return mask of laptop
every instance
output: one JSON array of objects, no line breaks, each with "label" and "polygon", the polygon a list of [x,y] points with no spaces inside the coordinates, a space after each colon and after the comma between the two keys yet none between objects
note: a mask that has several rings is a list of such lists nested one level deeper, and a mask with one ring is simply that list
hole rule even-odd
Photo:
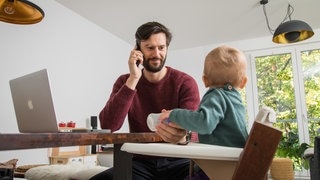
[{"label": "laptop", "polygon": [[12,98],[15,111],[16,118],[18,126],[19,132],[24,133],[45,133],[68,132],[89,132],[92,130],[84,128],[66,128],[64,129],[58,128],[50,87],[48,75],[46,68],[41,70],[37,71],[9,81]]}]

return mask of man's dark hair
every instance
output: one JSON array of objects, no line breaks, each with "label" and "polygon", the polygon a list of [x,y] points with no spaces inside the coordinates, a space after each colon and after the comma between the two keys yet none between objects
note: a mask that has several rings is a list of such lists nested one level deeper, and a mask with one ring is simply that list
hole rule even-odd
[{"label": "man's dark hair", "polygon": [[140,26],[137,30],[135,35],[137,46],[139,46],[142,40],[143,41],[149,39],[150,36],[154,34],[163,33],[166,35],[166,44],[168,47],[170,43],[172,38],[172,35],[168,28],[161,24],[157,22],[148,22]]}]

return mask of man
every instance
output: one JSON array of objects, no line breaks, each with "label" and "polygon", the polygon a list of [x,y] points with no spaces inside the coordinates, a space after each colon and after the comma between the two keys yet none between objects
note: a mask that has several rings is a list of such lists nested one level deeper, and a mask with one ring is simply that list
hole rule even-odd
[{"label": "man", "polygon": [[[200,101],[198,87],[194,79],[185,73],[166,66],[165,65],[168,47],[172,38],[170,31],[164,26],[157,22],[149,22],[140,26],[137,30],[135,35],[136,41],[136,48],[131,51],[128,62],[130,74],[121,75],[114,84],[112,92],[109,99],[99,115],[101,127],[104,129],[109,129],[113,132],[121,128],[127,115],[128,119],[130,132],[150,132],[146,122],[148,114],[153,113],[159,113],[163,109],[183,108],[193,110],[197,109]],[[132,173],[132,179],[183,179],[188,175],[189,167],[189,159],[142,156],[135,156],[132,162],[133,166]],[[186,130],[180,128],[173,123],[161,124],[157,126],[157,133],[164,141],[177,144],[184,144],[186,141]],[[112,168],[91,178],[93,179],[112,179]],[[139,67],[143,65],[142,69]]]}]

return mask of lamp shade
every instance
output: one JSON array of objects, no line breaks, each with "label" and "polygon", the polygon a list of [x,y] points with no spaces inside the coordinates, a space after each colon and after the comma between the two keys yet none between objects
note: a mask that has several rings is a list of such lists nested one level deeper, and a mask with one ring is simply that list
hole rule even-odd
[{"label": "lamp shade", "polygon": [[290,20],[279,25],[279,26],[275,31],[273,37],[273,42],[282,44],[293,43],[305,40],[313,36],[315,34],[314,33],[311,27],[306,23],[302,21],[296,20]]},{"label": "lamp shade", "polygon": [[0,21],[16,24],[32,24],[40,22],[43,18],[44,17],[44,13],[42,9],[36,5],[26,0],[0,0]]}]

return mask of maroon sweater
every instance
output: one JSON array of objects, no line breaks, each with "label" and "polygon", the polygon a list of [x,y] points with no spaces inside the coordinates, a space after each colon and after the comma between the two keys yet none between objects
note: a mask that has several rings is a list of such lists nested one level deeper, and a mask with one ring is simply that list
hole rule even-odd
[{"label": "maroon sweater", "polygon": [[130,132],[150,132],[146,122],[148,114],[153,113],[160,113],[162,109],[170,110],[174,108],[183,108],[193,110],[197,110],[200,100],[198,87],[196,81],[190,76],[182,72],[169,67],[167,67],[167,74],[161,81],[154,83],[149,82],[143,74],[137,85],[135,90],[128,88],[125,83],[130,74],[121,75],[114,84],[112,92],[109,99],[99,115],[100,123],[102,129],[111,129],[112,132],[116,131],[121,128],[126,117],[128,114],[128,119]]}]

